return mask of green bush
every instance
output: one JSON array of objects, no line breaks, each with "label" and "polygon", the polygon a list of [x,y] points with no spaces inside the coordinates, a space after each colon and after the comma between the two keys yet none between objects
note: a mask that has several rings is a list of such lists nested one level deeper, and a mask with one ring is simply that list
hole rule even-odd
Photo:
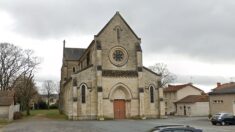
[{"label": "green bush", "polygon": [[211,113],[210,115],[209,113],[208,118],[211,119],[212,117]]},{"label": "green bush", "polygon": [[41,109],[47,109],[48,107],[47,103],[43,101],[39,101],[36,108]]},{"label": "green bush", "polygon": [[57,104],[53,104],[48,107],[51,109],[58,109],[58,105]]}]

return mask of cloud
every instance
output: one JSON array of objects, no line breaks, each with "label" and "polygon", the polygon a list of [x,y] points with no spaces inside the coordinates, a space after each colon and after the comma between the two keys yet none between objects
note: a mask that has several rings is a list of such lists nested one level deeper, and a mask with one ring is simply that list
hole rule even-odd
[{"label": "cloud", "polygon": [[224,83],[225,83],[230,81],[232,81],[227,78],[220,76],[206,76],[194,75],[190,76],[186,75],[177,75],[177,83],[188,83],[186,82],[190,83],[202,85],[209,85],[214,84],[215,86],[217,82]]},{"label": "cloud", "polygon": [[[14,23],[7,24],[9,20],[1,19],[1,24],[4,23],[8,26],[3,29],[8,28],[16,34],[20,34],[22,42],[26,41],[24,37],[29,38],[32,43],[28,41],[28,45],[35,45],[37,52],[45,58],[45,63],[42,64],[42,72],[37,73],[41,75],[36,79],[42,81],[46,79],[58,80],[60,75],[62,40],[68,36],[72,36],[79,39],[83,36],[92,36],[98,33],[114,14],[119,11],[127,22],[142,40],[142,44],[144,61],[148,60],[148,63],[155,61],[158,56],[165,57],[167,59],[160,59],[163,63],[171,59],[179,63],[170,63],[172,68],[177,67],[172,72],[177,71],[183,73],[187,72],[190,73],[196,72],[202,74],[203,71],[209,76],[201,76],[192,74],[193,78],[193,82],[201,84],[214,84],[218,81],[230,81],[218,76],[212,77],[211,74],[220,71],[219,73],[230,72],[230,74],[235,74],[233,70],[223,68],[210,65],[200,71],[200,66],[196,65],[197,62],[210,63],[220,63],[234,65],[235,61],[234,57],[235,41],[235,15],[235,1],[229,0],[225,1],[213,0],[176,0],[163,0],[159,1],[155,0],[144,1],[136,0],[125,1],[115,0],[93,0],[89,1],[75,0],[36,0],[38,1],[26,0],[22,1],[16,0],[0,0],[0,12],[8,13],[14,20]],[[189,60],[196,60],[189,67],[189,63],[182,64],[178,56],[183,56]],[[184,83],[190,81],[190,76],[180,77],[176,81]],[[87,47],[91,40],[87,43],[80,42],[77,47]],[[46,51],[42,44],[48,45]],[[0,36],[4,40],[3,36],[10,36],[5,34]],[[41,41],[36,44],[33,40]],[[48,40],[54,40],[53,44]],[[56,64],[50,64],[55,60]],[[53,54],[50,53],[53,49]],[[223,72],[219,70],[221,68]],[[173,56],[172,58],[168,56]]]},{"label": "cloud", "polygon": [[186,75],[177,75],[177,79],[175,80],[175,84],[182,84],[191,83],[195,86],[205,91],[205,92],[209,92],[217,86],[217,83],[223,83],[221,84],[233,81],[235,81],[234,78],[229,78],[221,76],[209,76],[193,75],[192,76]]},{"label": "cloud", "polygon": [[172,53],[185,55],[193,57],[195,59],[214,62],[223,61],[235,62],[234,56],[235,28],[234,26],[235,20],[234,12],[235,14],[235,2],[231,0],[227,1],[207,0],[208,1],[200,0],[196,1],[192,0],[185,0],[173,1],[169,0],[159,1],[151,0],[147,2],[145,1],[122,1],[116,0],[112,1],[96,0],[92,1],[70,0],[71,1],[63,0],[44,0],[36,1],[26,0],[22,1],[14,0],[4,0],[0,2],[0,9],[8,12],[15,20],[15,28],[14,30],[20,34],[40,39],[53,38],[58,38],[72,34],[76,34],[78,35],[83,34],[96,35],[118,9],[134,30],[142,39],[143,50],[151,54],[162,53]]}]

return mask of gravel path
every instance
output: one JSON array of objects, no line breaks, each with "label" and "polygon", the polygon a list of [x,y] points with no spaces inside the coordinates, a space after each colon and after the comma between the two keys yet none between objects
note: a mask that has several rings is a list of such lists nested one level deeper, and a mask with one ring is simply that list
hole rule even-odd
[{"label": "gravel path", "polygon": [[235,132],[235,125],[231,126],[214,126],[204,117],[193,117],[189,118],[183,117],[171,117],[167,119],[142,120],[118,120],[112,121],[114,120],[108,121],[58,121],[40,118],[33,118],[28,120],[18,121],[8,125],[4,128],[4,132],[144,132],[148,130],[157,125],[175,124],[179,124],[190,125],[204,130],[204,132]]}]

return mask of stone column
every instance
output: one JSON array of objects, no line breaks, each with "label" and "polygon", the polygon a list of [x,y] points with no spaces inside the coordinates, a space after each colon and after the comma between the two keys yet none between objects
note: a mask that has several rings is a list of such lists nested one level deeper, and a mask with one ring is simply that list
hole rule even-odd
[{"label": "stone column", "polygon": [[160,118],[165,116],[165,105],[164,101],[163,88],[158,88],[159,98],[159,114]]},{"label": "stone column", "polygon": [[137,60],[137,66],[138,76],[138,80],[139,96],[139,116],[141,116],[144,120],[145,118],[145,111],[144,96],[144,88],[143,75],[143,71],[142,56],[142,52],[140,44],[142,42],[139,40],[136,44]]},{"label": "stone column", "polygon": [[96,71],[97,71],[96,73],[97,83],[96,87],[97,85],[97,100],[98,98],[97,105],[98,110],[97,112],[98,120],[103,120],[103,95],[102,80],[102,46],[100,41],[95,37],[96,49],[96,62],[97,66]]},{"label": "stone column", "polygon": [[144,102],[144,88],[139,88],[139,116],[143,119],[145,119],[145,115],[144,106],[145,105]]},{"label": "stone column", "polygon": [[68,117],[71,121],[73,118],[73,88],[71,84],[70,85],[68,84],[69,85],[68,87],[68,89],[69,87],[67,96],[68,100]]},{"label": "stone column", "polygon": [[77,120],[78,115],[78,111],[77,106],[78,105],[77,102],[78,99],[76,98],[78,97],[77,94],[77,87],[75,86],[73,86],[73,96],[72,103],[73,101],[72,112],[73,120]]}]

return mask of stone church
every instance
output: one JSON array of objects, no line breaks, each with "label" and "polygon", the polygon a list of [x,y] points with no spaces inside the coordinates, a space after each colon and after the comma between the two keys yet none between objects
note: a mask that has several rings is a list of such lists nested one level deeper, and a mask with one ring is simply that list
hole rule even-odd
[{"label": "stone church", "polygon": [[60,102],[60,110],[72,120],[99,119],[99,120],[108,119],[143,118],[141,119],[150,118],[158,118],[165,115],[165,108],[163,100],[163,89],[158,87],[159,81],[159,75],[143,66],[141,44],[141,40],[134,32],[120,14],[117,12],[98,34],[94,36],[94,39],[86,49],[80,48],[66,48],[64,40],[63,55],[63,62],[61,70],[61,79],[60,83],[61,87]]}]

